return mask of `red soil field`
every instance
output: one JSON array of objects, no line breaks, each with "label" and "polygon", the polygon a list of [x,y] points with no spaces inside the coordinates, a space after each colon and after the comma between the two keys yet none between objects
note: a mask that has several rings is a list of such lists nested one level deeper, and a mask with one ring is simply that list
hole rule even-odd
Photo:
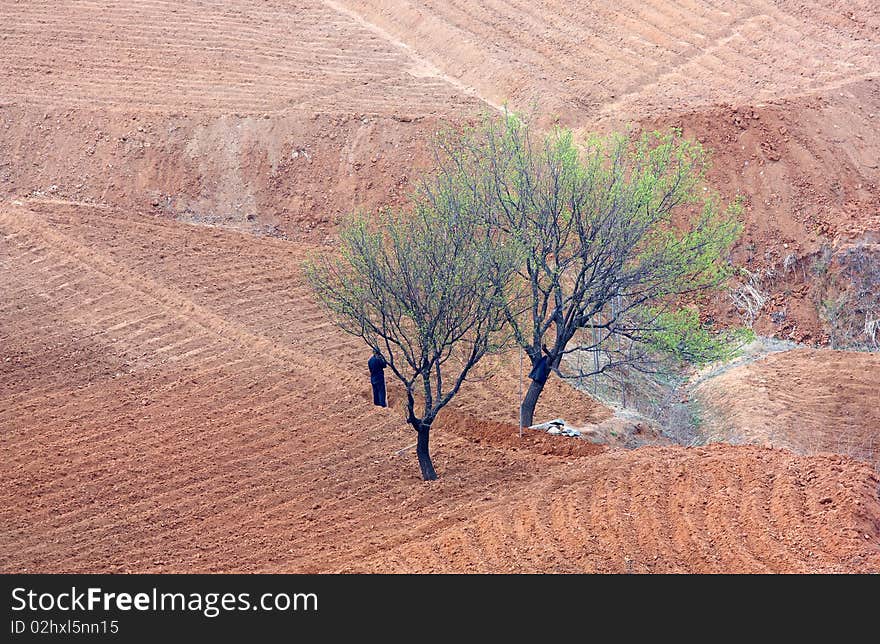
[{"label": "red soil field", "polygon": [[697,387],[695,394],[706,407],[712,434],[728,441],[782,446],[802,454],[833,452],[848,454],[872,463],[880,470],[880,388],[876,379],[880,369],[880,355],[872,353],[800,349],[773,354],[749,364],[733,368]]},{"label": "red soil field", "polygon": [[[776,266],[790,251],[806,258],[823,244],[850,243],[879,234],[880,13],[873,2],[466,2],[218,0],[187,1],[33,0],[0,4],[0,497],[0,572],[880,572],[880,480],[869,462],[834,453],[840,432],[866,438],[877,425],[875,388],[880,368],[873,358],[826,352],[783,354],[729,372],[704,385],[723,420],[751,445],[622,449],[530,432],[517,439],[518,356],[489,360],[440,419],[431,441],[440,481],[421,483],[407,430],[392,386],[387,411],[370,405],[363,345],[337,330],[312,298],[299,269],[304,258],[333,251],[336,226],[345,213],[400,203],[427,160],[431,134],[509,103],[547,125],[557,121],[581,131],[676,124],[714,150],[712,182],[725,197],[747,194],[746,232],[735,259],[752,268]],[[771,285],[790,312],[783,325],[759,318],[758,331],[821,342],[821,327],[808,303],[810,287],[793,272]],[[537,414],[584,424],[608,419],[609,409],[553,380]],[[730,320],[734,314],[720,301],[706,304]]]},{"label": "red soil field", "polygon": [[524,108],[536,103],[545,116],[576,127],[603,118],[617,120],[731,102],[753,104],[785,96],[821,92],[855,80],[878,76],[877,55],[880,50],[880,18],[874,2],[771,2],[763,0],[708,2],[700,1],[677,2],[626,0],[616,3],[553,0],[468,2],[436,0],[336,0],[331,6],[343,5],[410,47],[448,75],[458,78],[495,104],[507,101]]},{"label": "red soil field", "polygon": [[[476,412],[503,416],[506,406],[493,391],[515,388],[512,365],[494,372],[495,387],[468,386],[460,409],[447,414],[434,439],[435,461],[442,477],[438,484],[420,484],[412,452],[394,455],[413,441],[397,409],[379,410],[368,401],[363,348],[335,330],[308,296],[297,266],[311,249],[279,240],[87,208],[42,203],[30,209],[5,206],[0,215],[4,275],[2,304],[2,474],[3,571],[511,571],[869,571],[880,567],[880,482],[870,467],[838,456],[803,457],[775,450],[729,446],[604,451],[602,447],[579,442],[579,451],[547,449],[547,444],[572,445],[573,438],[515,441],[516,426],[508,422],[508,442],[497,441],[499,421],[479,421]],[[552,396],[540,413],[553,416],[580,404],[587,419],[608,413],[568,397]]]}]

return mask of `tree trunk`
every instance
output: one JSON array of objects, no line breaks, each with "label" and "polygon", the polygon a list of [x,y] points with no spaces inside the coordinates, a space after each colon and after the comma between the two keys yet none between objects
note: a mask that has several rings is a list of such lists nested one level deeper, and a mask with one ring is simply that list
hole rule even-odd
[{"label": "tree trunk", "polygon": [[438,477],[434,469],[429,452],[429,442],[430,424],[426,424],[422,423],[417,429],[417,442],[416,451],[423,479],[423,480],[428,481],[436,480]]},{"label": "tree trunk", "polygon": [[528,427],[534,424],[534,413],[537,402],[542,391],[546,383],[532,380],[525,397],[521,405],[520,414],[521,422],[523,427]]}]

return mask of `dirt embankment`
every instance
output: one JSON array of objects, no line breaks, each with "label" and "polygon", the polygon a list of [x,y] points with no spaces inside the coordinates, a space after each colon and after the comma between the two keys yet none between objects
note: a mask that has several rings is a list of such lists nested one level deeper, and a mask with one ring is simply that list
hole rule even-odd
[{"label": "dirt embankment", "polygon": [[[819,96],[775,100],[759,106],[745,104],[721,106],[642,123],[645,128],[677,126],[712,150],[712,167],[708,182],[729,201],[739,194],[745,198],[743,215],[744,233],[734,250],[734,262],[757,276],[757,287],[768,300],[753,323],[757,333],[810,343],[827,344],[828,338],[816,305],[826,296],[816,273],[821,249],[880,239],[880,130],[876,127],[880,114],[880,80],[858,82]],[[723,321],[738,321],[740,313],[725,293],[703,304],[709,314]]]},{"label": "dirt embankment", "polygon": [[705,410],[705,430],[714,438],[739,443],[744,442],[785,447],[801,454],[832,452],[851,455],[880,467],[880,390],[877,385],[880,374],[880,355],[872,353],[801,349],[773,354],[746,365],[735,367],[700,384],[693,393]]},{"label": "dirt embankment", "polygon": [[[103,204],[166,217],[315,242],[332,241],[339,219],[356,210],[368,211],[402,202],[420,170],[428,165],[426,147],[435,130],[456,120],[427,115],[407,123],[390,116],[288,112],[270,116],[169,115],[128,111],[96,112],[79,109],[0,107],[0,132],[4,133],[0,188],[7,199],[26,197]],[[745,195],[745,232],[735,251],[735,261],[761,277],[760,287],[769,300],[754,323],[758,333],[820,344],[827,340],[815,306],[821,299],[813,273],[818,250],[880,236],[880,139],[874,126],[880,115],[880,82],[866,81],[843,87],[830,96],[781,100],[761,107],[729,105],[640,123],[644,128],[678,125],[714,152],[710,183],[727,199]],[[717,320],[739,321],[739,314],[725,294],[702,304]]]},{"label": "dirt embankment", "polygon": [[426,142],[443,123],[434,117],[405,123],[386,116],[295,112],[272,116],[165,115],[131,111],[109,113],[55,108],[48,111],[28,107],[0,108],[0,131],[4,132],[2,168],[3,188],[6,198],[25,197],[93,203],[261,234],[271,234],[315,241],[330,239],[341,217],[357,210],[370,211],[400,202],[424,163]]}]

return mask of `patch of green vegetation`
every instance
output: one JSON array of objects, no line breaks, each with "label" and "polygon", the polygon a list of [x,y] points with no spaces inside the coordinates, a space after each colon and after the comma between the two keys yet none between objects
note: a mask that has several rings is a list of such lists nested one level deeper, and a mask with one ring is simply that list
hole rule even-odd
[{"label": "patch of green vegetation", "polygon": [[650,343],[655,350],[673,356],[678,360],[696,365],[731,359],[738,355],[742,347],[755,339],[753,330],[743,327],[730,328],[720,333],[713,333],[711,329],[701,324],[698,313],[691,309],[682,309],[677,311],[652,312],[655,317],[657,329],[652,332]]}]

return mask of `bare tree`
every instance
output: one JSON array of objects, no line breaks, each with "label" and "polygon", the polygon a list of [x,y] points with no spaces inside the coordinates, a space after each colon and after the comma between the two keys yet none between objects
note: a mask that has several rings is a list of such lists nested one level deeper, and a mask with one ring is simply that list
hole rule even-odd
[{"label": "bare tree", "polygon": [[[736,219],[737,203],[722,212],[716,196],[703,185],[708,159],[700,144],[683,138],[679,131],[647,134],[635,139],[622,135],[588,139],[580,150],[570,131],[559,129],[544,137],[535,137],[526,123],[515,115],[507,114],[460,133],[451,133],[442,139],[432,201],[447,201],[451,193],[460,196],[492,226],[497,227],[509,242],[518,245],[522,260],[517,269],[518,288],[505,302],[504,311],[516,342],[526,351],[534,368],[545,356],[551,369],[561,376],[560,365],[566,354],[584,350],[603,357],[578,377],[606,372],[622,365],[649,369],[657,344],[686,352],[695,330],[673,308],[683,295],[716,287],[729,275],[728,251],[741,229]],[[530,426],[545,381],[533,380],[520,407],[521,422]]]},{"label": "bare tree", "polygon": [[341,231],[341,252],[337,257],[307,266],[310,282],[323,303],[333,312],[340,327],[382,351],[394,376],[404,385],[406,420],[417,433],[417,455],[424,481],[438,478],[429,455],[429,433],[437,414],[457,393],[473,367],[488,353],[499,349],[505,339],[500,333],[505,325],[504,305],[507,279],[516,258],[495,232],[457,200],[428,200],[416,194],[409,212],[384,212],[376,222],[362,216],[354,219]]}]

